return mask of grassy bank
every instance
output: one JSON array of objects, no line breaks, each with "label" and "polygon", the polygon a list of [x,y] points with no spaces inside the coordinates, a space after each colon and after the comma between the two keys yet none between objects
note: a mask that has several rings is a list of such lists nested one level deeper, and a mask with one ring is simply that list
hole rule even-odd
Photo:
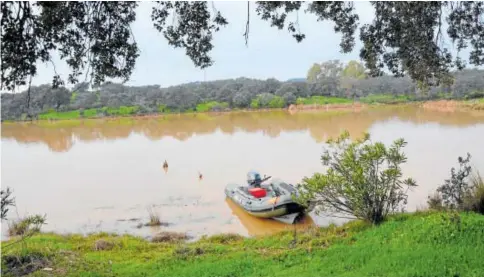
[{"label": "grassy bank", "polygon": [[73,235],[40,234],[29,239],[26,250],[22,251],[22,243],[6,247],[9,242],[2,243],[2,273],[6,272],[7,266],[4,262],[12,260],[12,256],[23,257],[31,255],[45,259],[41,267],[48,267],[49,271],[38,269],[33,276],[234,276],[409,276],[482,276],[484,265],[482,261],[482,250],[484,246],[484,216],[470,213],[454,214],[424,212],[420,213],[398,215],[379,226],[370,226],[361,222],[351,222],[340,227],[333,226],[300,230],[295,237],[293,232],[286,232],[271,236],[256,238],[244,238],[234,235],[220,235],[202,239],[193,243],[175,242],[149,242],[137,237],[100,234],[87,236]]},{"label": "grassy bank", "polygon": [[[60,111],[50,110],[37,116],[37,120],[65,120],[108,117],[122,117],[144,115],[173,114],[176,113],[196,113],[214,112],[241,110],[229,108],[229,103],[213,101],[199,104],[194,108],[186,109],[185,111],[173,110],[163,105],[158,106],[156,112],[147,112],[138,106],[123,106],[116,108],[107,107],[68,111]],[[410,103],[416,103],[414,99],[402,95],[398,96],[392,95],[370,95],[354,100],[340,97],[314,96],[307,98],[299,98],[295,101],[297,106],[302,108],[306,106],[316,107],[319,106],[327,108],[332,106],[339,107],[341,105],[357,103],[369,105],[390,105]],[[282,98],[275,97],[265,105],[261,105],[259,98],[252,101],[250,110],[259,110],[282,109],[286,106]],[[445,102],[452,102],[456,108],[463,108],[473,110],[484,110],[484,98],[458,101],[453,100]],[[425,101],[423,103],[430,107],[434,103],[438,103],[443,101]],[[25,115],[19,121],[27,120]]]}]

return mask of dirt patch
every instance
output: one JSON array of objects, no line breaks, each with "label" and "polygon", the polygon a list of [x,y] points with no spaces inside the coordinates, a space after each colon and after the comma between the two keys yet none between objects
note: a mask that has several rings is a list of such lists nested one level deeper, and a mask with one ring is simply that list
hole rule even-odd
[{"label": "dirt patch", "polygon": [[425,109],[441,111],[446,112],[452,112],[456,111],[457,108],[459,108],[460,104],[459,102],[452,100],[439,100],[437,101],[428,101],[424,103],[423,103],[422,107]]},{"label": "dirt patch", "polygon": [[302,110],[323,110],[327,111],[342,110],[360,110],[366,107],[366,106],[360,103],[356,102],[355,103],[341,104],[328,104],[324,105],[316,104],[311,104],[307,105],[303,104],[299,104],[297,105],[293,104],[288,107],[288,111],[291,113]]},{"label": "dirt patch", "polygon": [[184,233],[172,232],[161,232],[153,236],[153,237],[151,241],[156,243],[165,242],[175,242],[184,241],[190,239],[191,237]]},{"label": "dirt patch", "polygon": [[29,274],[40,269],[47,267],[50,263],[48,259],[43,255],[39,253],[31,253],[24,255],[20,256],[10,255],[6,255],[2,257],[2,270],[5,275],[12,276],[24,276]]}]

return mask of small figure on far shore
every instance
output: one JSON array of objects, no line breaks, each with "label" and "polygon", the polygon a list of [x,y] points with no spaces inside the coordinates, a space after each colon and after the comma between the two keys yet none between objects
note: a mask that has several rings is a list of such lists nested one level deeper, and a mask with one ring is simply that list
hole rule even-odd
[{"label": "small figure on far shore", "polygon": [[168,164],[166,160],[165,160],[163,164],[163,168],[166,168],[164,169],[168,168]]},{"label": "small figure on far shore", "polygon": [[203,179],[203,175],[199,172],[198,171],[199,176],[199,180],[202,180]]}]

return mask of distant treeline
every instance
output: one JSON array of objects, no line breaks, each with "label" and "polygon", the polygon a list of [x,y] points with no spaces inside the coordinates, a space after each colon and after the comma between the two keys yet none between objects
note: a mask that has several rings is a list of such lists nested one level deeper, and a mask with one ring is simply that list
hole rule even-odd
[{"label": "distant treeline", "polygon": [[369,102],[393,102],[444,98],[449,99],[464,99],[484,97],[484,70],[473,69],[453,73],[454,79],[452,85],[442,85],[425,89],[420,88],[407,77],[397,78],[389,76],[374,78],[359,77],[355,78],[342,75],[324,75],[318,70],[318,77],[305,82],[282,82],[275,79],[260,80],[244,78],[192,83],[162,88],[157,85],[141,86],[128,86],[116,83],[106,83],[90,90],[88,83],[80,83],[71,90],[64,87],[52,90],[51,85],[31,86],[30,104],[26,92],[13,94],[5,93],[1,95],[1,112],[2,120],[12,120],[25,119],[29,116],[42,119],[55,118],[52,114],[64,114],[65,118],[76,117],[95,117],[99,116],[197,111],[217,111],[241,108],[281,108],[298,103],[341,103],[354,101]]}]

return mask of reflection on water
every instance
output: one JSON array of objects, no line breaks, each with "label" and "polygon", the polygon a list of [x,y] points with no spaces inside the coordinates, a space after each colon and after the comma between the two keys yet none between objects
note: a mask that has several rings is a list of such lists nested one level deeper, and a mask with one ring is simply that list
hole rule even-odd
[{"label": "reflection on water", "polygon": [[227,197],[225,201],[227,205],[242,224],[247,231],[249,235],[253,236],[266,235],[276,233],[281,231],[292,230],[296,227],[297,228],[306,228],[314,225],[314,221],[312,220],[311,216],[307,215],[302,218],[298,223],[293,226],[274,220],[270,219],[259,218],[252,216],[247,213],[240,207]]},{"label": "reflection on water", "polygon": [[[267,234],[285,227],[279,222],[254,219],[225,202],[223,190],[226,184],[232,182],[245,183],[245,173],[253,168],[291,183],[298,183],[301,178],[322,170],[320,159],[323,142],[329,137],[338,135],[344,128],[356,136],[367,130],[374,139],[388,143],[403,136],[409,143],[405,150],[409,161],[403,168],[405,175],[416,179],[419,187],[410,192],[408,208],[413,209],[426,203],[427,196],[448,176],[450,167],[456,166],[456,157],[470,151],[474,166],[484,172],[484,113],[430,111],[408,106],[404,107],[388,107],[348,112],[298,112],[291,114],[284,112],[246,112],[215,115],[202,114],[192,115],[177,115],[153,118],[96,120],[10,124],[2,124],[2,187],[9,186],[14,189],[19,214],[47,213],[48,224],[45,229],[67,232],[111,231],[149,236],[160,230],[181,231],[195,235],[234,232],[246,235]],[[128,220],[136,217],[141,223],[148,219],[147,207],[154,205],[162,220],[172,224],[161,229],[135,228],[138,223]],[[320,225],[338,220],[314,216],[308,220]],[[165,159],[170,166],[163,169]]]},{"label": "reflection on water", "polygon": [[422,110],[412,106],[393,108],[386,107],[377,109],[361,110],[356,112],[346,111],[322,112],[306,111],[292,114],[282,111],[260,113],[252,112],[229,113],[216,115],[203,114],[173,115],[151,118],[128,118],[70,121],[15,124],[2,124],[2,138],[12,138],[19,142],[28,143],[40,142],[46,144],[50,150],[57,152],[69,151],[76,141],[88,142],[102,140],[113,140],[127,138],[132,134],[140,134],[150,139],[155,140],[170,137],[184,141],[196,135],[211,134],[219,130],[224,134],[233,134],[239,130],[248,133],[261,132],[269,137],[276,138],[284,131],[308,131],[313,139],[317,142],[323,142],[330,136],[338,135],[344,129],[350,130],[352,134],[359,134],[367,130],[374,122],[394,118],[414,123],[433,122],[443,125],[458,126],[466,126],[484,122],[484,116],[483,112],[445,112]]}]

